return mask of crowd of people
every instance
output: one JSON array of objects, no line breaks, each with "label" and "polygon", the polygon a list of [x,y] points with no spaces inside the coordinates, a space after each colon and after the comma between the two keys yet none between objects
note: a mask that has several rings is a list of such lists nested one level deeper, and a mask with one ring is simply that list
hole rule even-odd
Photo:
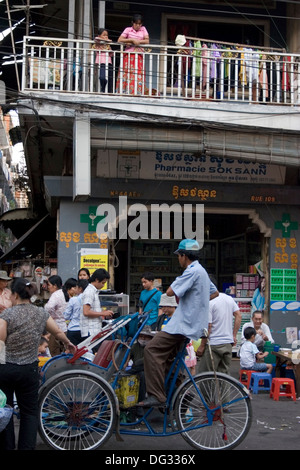
[{"label": "crowd of people", "polygon": [[[232,346],[237,343],[237,334],[241,326],[241,314],[238,306],[232,297],[218,291],[215,281],[198,261],[199,245],[196,240],[185,239],[180,242],[176,253],[182,272],[163,294],[154,284],[154,275],[146,271],[141,277],[141,292],[139,302],[139,312],[143,319],[147,314],[147,322],[130,351],[131,371],[139,376],[140,386],[138,407],[162,406],[166,400],[164,381],[168,370],[178,351],[186,343],[186,363],[192,374],[215,370],[229,375],[232,355]],[[1,362],[0,353],[0,390],[7,396],[7,404],[13,407],[16,399],[20,412],[20,430],[18,440],[18,450],[35,449],[38,423],[38,392],[40,381],[38,362],[42,357],[49,358],[65,352],[75,353],[79,343],[102,329],[102,320],[112,318],[115,312],[101,307],[99,292],[109,280],[110,274],[104,269],[98,269],[91,274],[84,268],[79,270],[77,278],[69,278],[64,283],[59,275],[52,275],[47,280],[49,299],[42,308],[34,304],[37,291],[35,283],[23,278],[10,278],[5,271],[0,271],[0,350],[5,349],[5,360]],[[243,326],[240,353],[241,368],[270,372],[272,366],[262,362],[267,353],[263,352],[265,341],[274,342],[269,328],[263,321],[263,312],[255,310],[251,321]],[[16,445],[14,433],[13,418],[0,435],[0,449],[14,449]],[[263,290],[259,287],[261,295]]]},{"label": "crowd of people", "polygon": [[[87,268],[81,268],[78,273],[78,278],[69,278],[64,283],[59,275],[53,275],[48,278],[46,283],[49,294],[49,299],[43,307],[35,305],[37,298],[37,284],[25,278],[10,278],[4,270],[0,272],[0,390],[5,394],[7,405],[13,408],[16,402],[18,407],[20,416],[20,426],[17,446],[18,450],[35,450],[38,425],[38,392],[40,384],[40,374],[39,363],[42,358],[50,358],[59,355],[63,352],[75,354],[77,345],[90,335],[101,330],[102,318],[112,318],[113,312],[109,310],[102,310],[98,293],[109,279],[109,273],[103,269],[97,269],[91,276]],[[0,434],[0,450],[12,450],[16,448],[13,418]]]}]

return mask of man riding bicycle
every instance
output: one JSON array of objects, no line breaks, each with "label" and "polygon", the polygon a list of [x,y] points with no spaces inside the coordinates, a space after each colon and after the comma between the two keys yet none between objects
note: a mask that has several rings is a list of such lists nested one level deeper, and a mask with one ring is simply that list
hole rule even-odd
[{"label": "man riding bicycle", "polygon": [[182,344],[187,338],[196,340],[205,336],[204,331],[208,326],[209,299],[218,295],[217,289],[210,279],[206,271],[199,262],[198,257],[200,248],[197,240],[185,239],[179,243],[178,249],[174,253],[178,255],[179,264],[184,270],[183,274],[175,279],[175,280],[167,290],[166,294],[169,296],[176,296],[179,303],[171,319],[162,331],[157,332],[154,337],[145,348],[144,353],[144,366],[146,383],[147,397],[138,405],[147,407],[163,405],[166,401],[166,397],[164,385],[165,377],[168,365],[173,360]]}]

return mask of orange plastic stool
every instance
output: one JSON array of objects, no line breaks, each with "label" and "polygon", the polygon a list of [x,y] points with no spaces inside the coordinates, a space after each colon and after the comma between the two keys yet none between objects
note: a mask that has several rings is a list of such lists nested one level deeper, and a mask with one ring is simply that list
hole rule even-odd
[{"label": "orange plastic stool", "polygon": [[251,377],[251,376],[254,371],[252,370],[246,370],[242,369],[241,368],[240,373],[239,381],[248,388],[249,388]]},{"label": "orange plastic stool", "polygon": [[[270,397],[274,399],[275,401],[279,401],[279,397],[286,396],[284,397],[289,397],[296,401],[296,396],[294,380],[293,379],[285,378],[273,378],[271,386]],[[280,389],[283,385],[285,388],[285,390]]]}]

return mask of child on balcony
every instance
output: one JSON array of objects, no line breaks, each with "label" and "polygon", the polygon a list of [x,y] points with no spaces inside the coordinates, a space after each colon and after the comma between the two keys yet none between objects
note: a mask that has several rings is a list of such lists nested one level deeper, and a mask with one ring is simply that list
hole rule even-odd
[{"label": "child on balcony", "polygon": [[106,85],[108,93],[113,93],[113,70],[112,59],[113,53],[111,48],[109,44],[111,41],[108,37],[108,31],[102,27],[98,31],[98,35],[95,39],[96,48],[98,50],[95,63],[100,65],[100,72],[99,76],[101,89],[101,93],[105,93]]}]

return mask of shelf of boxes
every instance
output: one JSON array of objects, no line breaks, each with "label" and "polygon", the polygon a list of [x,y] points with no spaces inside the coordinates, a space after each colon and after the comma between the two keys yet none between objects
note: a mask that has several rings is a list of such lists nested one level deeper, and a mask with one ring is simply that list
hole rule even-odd
[{"label": "shelf of boxes", "polygon": [[259,279],[259,275],[257,274],[241,273],[236,273],[236,298],[252,298],[255,290],[258,284]]}]

